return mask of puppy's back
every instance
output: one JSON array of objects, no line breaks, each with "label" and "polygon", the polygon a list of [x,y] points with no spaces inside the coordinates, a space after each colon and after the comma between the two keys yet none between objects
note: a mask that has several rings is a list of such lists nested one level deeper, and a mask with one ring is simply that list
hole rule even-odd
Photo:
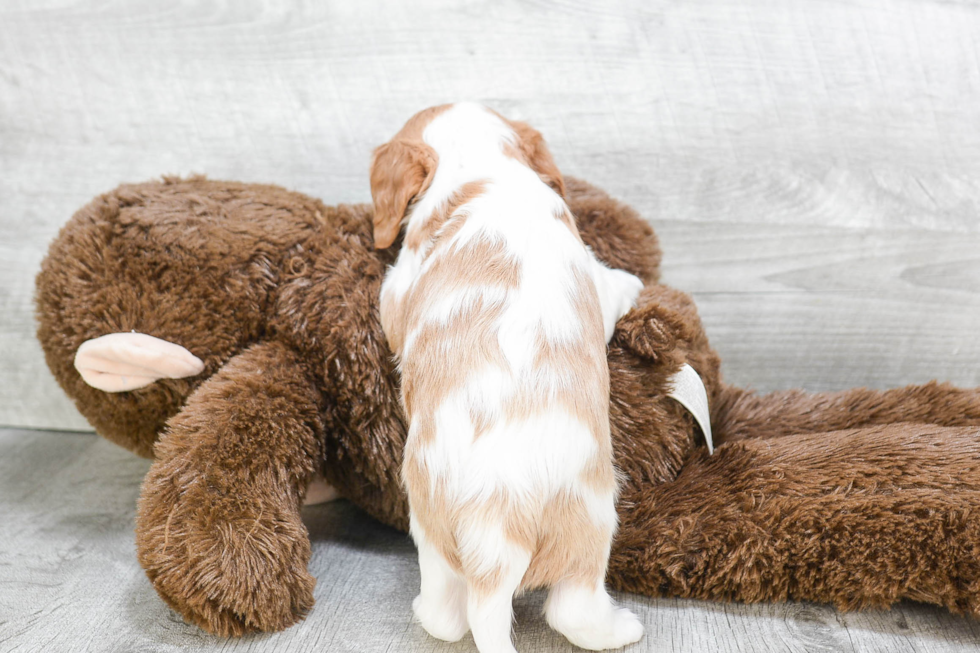
[{"label": "puppy's back", "polygon": [[[586,250],[559,211],[527,211],[527,203],[514,204],[512,198],[526,195],[499,184],[488,184],[486,195],[475,198],[446,222],[406,302],[406,334],[401,357],[404,401],[411,423],[403,472],[415,519],[434,545],[468,577],[487,564],[499,542],[487,533],[495,528],[503,540],[533,554],[523,584],[546,585],[568,575],[567,561],[591,567],[582,573],[596,575],[595,565],[606,564],[601,552],[615,528],[613,498],[615,491],[608,426],[608,378],[602,317]],[[560,210],[565,206],[546,186],[539,189]],[[481,537],[460,537],[472,531]]]}]

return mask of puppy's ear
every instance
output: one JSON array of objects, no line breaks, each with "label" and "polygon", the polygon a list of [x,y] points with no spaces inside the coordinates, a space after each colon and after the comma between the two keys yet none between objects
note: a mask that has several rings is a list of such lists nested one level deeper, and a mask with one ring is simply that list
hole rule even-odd
[{"label": "puppy's ear", "polygon": [[541,134],[535,129],[526,123],[517,121],[509,121],[517,136],[520,149],[528,165],[538,174],[541,179],[563,198],[565,198],[565,187],[562,175],[554,162],[551,154]]},{"label": "puppy's ear", "polygon": [[434,153],[424,144],[395,140],[381,146],[375,150],[371,164],[370,179],[374,210],[374,240],[376,249],[386,249],[396,240],[410,201],[425,191],[430,183],[436,167]]}]

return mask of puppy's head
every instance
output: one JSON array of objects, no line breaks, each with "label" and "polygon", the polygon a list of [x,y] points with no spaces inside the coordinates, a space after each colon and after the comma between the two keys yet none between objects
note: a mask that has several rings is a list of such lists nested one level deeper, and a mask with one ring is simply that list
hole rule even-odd
[{"label": "puppy's head", "polygon": [[464,142],[479,150],[480,146],[495,149],[525,165],[537,174],[540,179],[563,198],[565,197],[565,186],[561,173],[556,165],[541,133],[526,123],[508,119],[491,109],[473,103],[465,102],[452,105],[453,111],[444,118],[445,122],[454,123],[457,129],[469,131],[473,136],[455,142]]},{"label": "puppy's head", "polygon": [[[375,150],[371,166],[370,179],[374,210],[374,239],[377,250],[389,247],[396,239],[411,202],[423,195],[432,182],[441,153],[459,159],[468,149],[474,157],[491,150],[512,158],[531,168],[542,180],[564,199],[565,193],[564,181],[540,133],[525,123],[509,120],[489,109],[469,102],[451,105],[442,105],[423,110],[412,117],[393,139]],[[423,134],[428,126],[439,117],[439,128],[423,140]]]},{"label": "puppy's head", "polygon": [[373,218],[375,249],[388,248],[397,238],[403,218],[411,201],[423,193],[430,185],[437,166],[438,158],[434,149],[424,142],[422,135],[428,123],[452,105],[442,105],[423,110],[412,117],[393,139],[375,150],[370,168],[370,180],[374,211]]}]

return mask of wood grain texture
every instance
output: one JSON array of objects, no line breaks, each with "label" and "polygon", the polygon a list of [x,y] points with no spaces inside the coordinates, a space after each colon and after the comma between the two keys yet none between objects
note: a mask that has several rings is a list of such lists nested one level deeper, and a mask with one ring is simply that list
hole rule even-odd
[{"label": "wood grain texture", "polygon": [[[136,497],[148,463],[93,435],[0,429],[0,604],[0,653],[47,651],[62,653],[90,651],[158,653],[188,650],[207,652],[319,651],[365,653],[377,651],[469,653],[475,651],[471,635],[453,646],[433,639],[411,620],[411,603],[419,583],[417,556],[410,538],[372,520],[345,501],[305,508],[303,517],[312,538],[311,572],[318,578],[315,607],[306,620],[282,633],[224,641],[185,623],[158,598],[136,562],[133,530]],[[840,614],[825,606],[796,603],[749,605],[649,599],[621,594],[616,598],[637,613],[646,626],[646,638],[626,651],[721,652],[898,652],[940,653],[976,650],[980,643],[980,623],[926,605],[902,604],[892,610]],[[524,653],[577,650],[548,628],[541,613],[544,595],[535,591],[516,600],[515,645]]]},{"label": "wood grain texture", "polygon": [[576,0],[285,2],[272,1],[167,3],[101,0],[1,0],[0,5],[0,397],[0,424],[77,429],[88,427],[49,377],[33,337],[32,280],[48,243],[72,212],[102,190],[168,173],[204,172],[214,177],[279,183],[335,202],[368,200],[366,170],[370,152],[422,106],[464,98],[485,102],[515,118],[529,119],[544,132],[564,171],[589,179],[641,210],[664,236],[666,281],[694,293],[730,380],[763,389],[901,385],[936,377],[965,385],[980,385],[979,324],[980,250],[980,7],[973,3],[918,0],[839,2],[617,0],[599,3]]}]

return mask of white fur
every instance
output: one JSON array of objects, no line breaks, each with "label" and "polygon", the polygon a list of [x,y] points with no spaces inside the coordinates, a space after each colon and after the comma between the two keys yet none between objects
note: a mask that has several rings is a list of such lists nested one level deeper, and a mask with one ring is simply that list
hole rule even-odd
[{"label": "white fur", "polygon": [[634,275],[622,270],[610,268],[591,255],[592,271],[592,277],[597,289],[603,316],[605,338],[607,343],[611,340],[618,320],[634,306],[639,293],[642,289],[642,281]]},{"label": "white fur", "polygon": [[[616,521],[614,492],[599,493],[580,487],[579,478],[598,450],[594,433],[564,408],[546,407],[527,419],[506,422],[500,408],[517,391],[515,380],[532,374],[538,334],[555,343],[581,338],[582,321],[573,300],[576,270],[585,273],[596,284],[607,343],[618,319],[633,306],[642,284],[633,274],[607,268],[555,217],[566,209],[562,198],[541,181],[535,172],[503,152],[516,136],[507,124],[481,106],[458,103],[434,119],[423,132],[423,139],[438,154],[438,167],[428,190],[412,209],[407,223],[424,219],[466,182],[487,180],[484,193],[466,204],[467,221],[451,241],[460,245],[477,239],[504,244],[507,255],[520,262],[521,276],[518,290],[479,285],[427,300],[422,324],[410,325],[399,356],[410,357],[417,333],[425,323],[447,324],[477,299],[504,307],[498,326],[498,341],[509,365],[509,374],[493,366],[471,370],[467,382],[445,399],[436,412],[435,441],[426,447],[417,442],[415,425],[409,426],[409,446],[417,446],[432,485],[445,488],[453,505],[502,493],[523,505],[543,505],[559,492],[572,492],[585,499],[595,523],[614,532]],[[412,518],[412,533],[419,548],[422,588],[413,606],[419,621],[433,636],[455,642],[470,628],[480,652],[514,651],[510,638],[511,600],[531,562],[531,554],[505,538],[503,525],[465,518],[457,537],[460,559],[474,561],[479,570],[501,569],[500,585],[492,597],[479,600],[467,594],[465,582],[428,542],[418,522]],[[630,612],[614,608],[599,577],[590,592],[556,587],[548,604],[548,622],[578,645],[593,648],[617,647],[639,639],[643,628]],[[431,251],[428,242],[415,251],[404,246],[382,285],[382,297],[404,298],[446,248]],[[481,415],[490,428],[475,439],[474,411]],[[561,385],[569,380],[558,375],[534,382]]]},{"label": "white fur", "polygon": [[643,633],[643,626],[634,614],[623,608],[617,608],[603,588],[598,586],[590,591],[564,583],[560,583],[551,589],[545,605],[545,612],[548,623],[575,645],[590,650],[598,650],[621,647],[639,640]]},{"label": "white fur", "polygon": [[520,497],[549,496],[563,489],[575,489],[577,479],[596,450],[594,437],[585,426],[562,410],[547,410],[519,422],[498,421],[474,443],[469,407],[465,401],[450,399],[439,408],[436,421],[438,442],[424,449],[425,462],[433,481],[451,479],[449,487],[457,501],[486,498],[501,487]]},{"label": "white fur", "polygon": [[431,635],[441,640],[454,642],[463,637],[469,629],[466,608],[467,595],[465,582],[450,566],[436,549],[426,540],[425,535],[415,520],[411,519],[410,530],[418,549],[421,575],[421,591],[413,602],[413,610],[418,620]]}]

